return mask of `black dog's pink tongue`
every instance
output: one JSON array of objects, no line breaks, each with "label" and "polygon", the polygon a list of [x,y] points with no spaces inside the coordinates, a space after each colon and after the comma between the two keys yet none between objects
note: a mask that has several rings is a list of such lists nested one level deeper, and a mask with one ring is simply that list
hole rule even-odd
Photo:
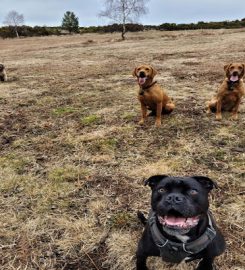
[{"label": "black dog's pink tongue", "polygon": [[183,226],[185,224],[186,220],[186,218],[181,217],[165,216],[165,221],[167,225],[174,226]]},{"label": "black dog's pink tongue", "polygon": [[230,81],[235,82],[239,80],[239,77],[237,76],[233,76],[233,74],[230,78]]},{"label": "black dog's pink tongue", "polygon": [[187,218],[183,217],[165,216],[163,217],[159,217],[159,222],[163,224],[165,224],[169,226],[172,226],[184,228],[192,227],[197,225],[199,221],[199,217],[197,216]]}]

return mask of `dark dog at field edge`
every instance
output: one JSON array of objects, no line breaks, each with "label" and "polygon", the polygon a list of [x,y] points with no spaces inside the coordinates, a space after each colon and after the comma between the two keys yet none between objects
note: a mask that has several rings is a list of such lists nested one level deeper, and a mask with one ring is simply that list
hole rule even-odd
[{"label": "dark dog at field edge", "polygon": [[171,99],[167,96],[166,91],[161,88],[157,83],[157,82],[153,80],[157,72],[152,66],[148,65],[141,65],[136,67],[133,72],[133,76],[137,77],[137,80],[140,88],[138,94],[138,98],[141,104],[141,108],[142,116],[138,124],[144,124],[147,117],[147,109],[152,111],[151,115],[156,115],[156,121],[155,123],[158,128],[161,124],[161,115],[165,113],[168,114],[172,112],[175,107],[175,105]]},{"label": "dark dog at field edge", "polygon": [[6,67],[2,64],[0,64],[0,81],[4,81],[3,82],[7,81],[7,76],[5,68]]},{"label": "dark dog at field edge", "polygon": [[225,80],[223,82],[219,88],[217,95],[212,98],[212,100],[207,102],[207,113],[214,112],[216,113],[216,119],[221,121],[222,117],[221,111],[230,111],[232,114],[231,118],[236,121],[238,118],[239,105],[240,105],[242,98],[245,94],[245,87],[243,81],[245,70],[245,65],[241,63],[230,63],[232,64],[225,65],[224,68],[226,76]]},{"label": "dark dog at field edge", "polygon": [[214,220],[209,210],[208,194],[216,185],[212,180],[206,177],[199,176],[187,177],[171,177],[164,175],[158,175],[150,177],[145,183],[152,188],[151,207],[151,211],[147,220],[142,213],[138,211],[138,216],[145,225],[145,229],[138,245],[136,270],[147,270],[146,262],[148,256],[161,256],[164,261],[177,264],[183,261],[187,261],[200,260],[196,270],[215,270],[214,259],[225,251],[225,241]]}]

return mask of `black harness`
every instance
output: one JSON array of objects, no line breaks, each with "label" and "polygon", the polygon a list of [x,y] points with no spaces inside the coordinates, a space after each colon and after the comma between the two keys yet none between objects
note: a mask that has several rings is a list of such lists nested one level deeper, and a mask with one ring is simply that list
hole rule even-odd
[{"label": "black harness", "polygon": [[231,81],[227,81],[228,86],[228,90],[231,91],[233,91],[237,84],[239,84],[239,80],[235,82]]},{"label": "black harness", "polygon": [[179,263],[188,257],[188,261],[192,261],[192,258],[189,258],[197,254],[207,247],[213,240],[216,236],[216,232],[212,224],[212,219],[209,212],[208,217],[209,223],[207,228],[205,232],[197,239],[191,242],[185,243],[181,243],[175,242],[164,237],[157,227],[156,220],[157,219],[156,214],[153,212],[151,212],[148,220],[150,227],[150,229],[154,242],[160,251],[160,255],[164,261],[174,263]]},{"label": "black harness", "polygon": [[156,81],[153,82],[153,83],[149,85],[144,87],[142,86],[140,86],[140,90],[139,93],[140,95],[144,95],[144,92],[148,89],[150,88],[158,82]]}]

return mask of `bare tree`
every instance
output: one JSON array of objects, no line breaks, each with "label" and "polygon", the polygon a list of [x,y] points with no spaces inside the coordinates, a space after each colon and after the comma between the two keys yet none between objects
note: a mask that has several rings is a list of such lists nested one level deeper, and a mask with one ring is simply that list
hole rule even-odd
[{"label": "bare tree", "polygon": [[136,20],[142,15],[146,14],[147,13],[146,2],[148,2],[148,0],[105,0],[105,10],[101,11],[99,14],[100,17],[106,17],[120,24],[122,24],[122,37],[123,41],[125,39],[126,27],[126,23],[130,23]]},{"label": "bare tree", "polygon": [[14,11],[10,11],[5,18],[4,22],[2,23],[9,26],[12,26],[14,29],[17,37],[19,37],[18,30],[18,26],[23,25],[24,21],[24,17],[23,14],[19,14],[19,13],[13,10]]}]

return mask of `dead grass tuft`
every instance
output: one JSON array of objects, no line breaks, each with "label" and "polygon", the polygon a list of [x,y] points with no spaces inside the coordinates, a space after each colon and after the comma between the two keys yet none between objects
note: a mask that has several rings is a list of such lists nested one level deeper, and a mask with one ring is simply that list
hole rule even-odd
[{"label": "dead grass tuft", "polygon": [[[134,258],[136,247],[136,241],[137,237],[126,231],[121,231],[119,232],[115,232],[111,234],[109,239],[107,240],[108,250],[108,258],[106,262],[106,263],[110,265],[110,269],[114,270],[118,269],[123,270],[129,270],[134,268]],[[126,255],[125,250],[127,250],[127,254]]]}]

